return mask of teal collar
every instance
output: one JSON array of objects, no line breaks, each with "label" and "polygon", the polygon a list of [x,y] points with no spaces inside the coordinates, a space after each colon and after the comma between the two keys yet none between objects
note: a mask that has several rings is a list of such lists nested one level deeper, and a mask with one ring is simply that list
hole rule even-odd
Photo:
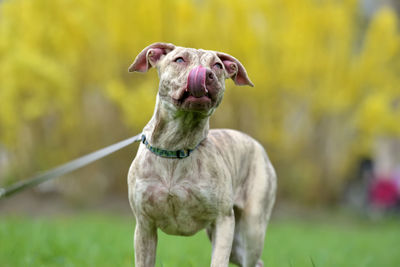
[{"label": "teal collar", "polygon": [[154,147],[149,144],[147,140],[145,135],[142,135],[141,137],[141,141],[146,147],[148,149],[153,153],[159,156],[166,158],[185,158],[190,156],[191,152],[195,150],[199,145],[201,142],[193,149],[185,149],[172,151],[170,150],[166,150]]}]

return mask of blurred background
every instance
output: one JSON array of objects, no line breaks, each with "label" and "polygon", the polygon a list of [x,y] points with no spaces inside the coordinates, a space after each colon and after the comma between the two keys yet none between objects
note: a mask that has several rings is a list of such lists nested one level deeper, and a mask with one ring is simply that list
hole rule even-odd
[{"label": "blurred background", "polygon": [[[325,210],[344,206],[365,213],[375,212],[382,213],[399,211],[400,195],[400,40],[399,26],[400,2],[396,0],[253,0],[130,1],[115,0],[94,1],[90,0],[0,0],[0,188],[72,159],[139,133],[152,115],[158,84],[156,70],[145,74],[128,74],[127,69],[135,57],[146,46],[157,41],[170,42],[178,45],[225,52],[239,58],[256,87],[237,87],[228,79],[224,100],[211,119],[211,128],[233,128],[252,135],[265,146],[278,174],[279,189],[276,214],[292,211],[284,208],[293,206],[310,209]],[[85,168],[0,203],[0,213],[14,212],[19,209],[34,214],[57,204],[73,210],[85,207],[128,211],[126,176],[129,166],[135,155],[136,144]]]}]

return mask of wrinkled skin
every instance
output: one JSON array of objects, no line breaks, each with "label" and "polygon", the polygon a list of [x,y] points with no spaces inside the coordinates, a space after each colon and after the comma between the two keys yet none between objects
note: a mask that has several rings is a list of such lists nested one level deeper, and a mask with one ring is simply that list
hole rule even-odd
[{"label": "wrinkled skin", "polygon": [[244,68],[238,60],[226,54],[210,51],[179,47],[170,44],[156,43],[144,49],[128,70],[144,72],[153,67],[157,68],[160,79],[159,90],[154,115],[143,131],[152,146],[168,150],[195,149],[188,158],[164,158],[153,154],[142,143],[128,173],[129,200],[136,218],[135,243],[135,263],[137,267],[154,266],[157,241],[157,227],[168,234],[190,236],[202,229],[206,229],[212,243],[212,254],[211,265],[216,267],[227,266],[230,261],[241,266],[264,266],[260,259],[267,225],[274,202],[276,190],[276,177],[275,172],[262,146],[249,136],[234,130],[209,130],[209,118],[221,101],[225,88],[225,79],[232,78],[237,85],[252,85]]}]

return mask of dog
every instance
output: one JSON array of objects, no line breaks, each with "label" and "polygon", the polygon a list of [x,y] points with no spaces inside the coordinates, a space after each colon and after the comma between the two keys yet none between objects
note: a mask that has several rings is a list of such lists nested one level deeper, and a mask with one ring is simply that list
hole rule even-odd
[{"label": "dog", "polygon": [[209,130],[209,118],[221,102],[225,88],[225,79],[231,78],[236,85],[246,85],[253,86],[242,64],[234,57],[224,53],[207,50],[179,47],[169,43],[153,43],[141,51],[129,68],[129,72],[146,72],[153,67],[157,69],[160,81],[154,113],[151,119],[142,131],[142,140],[128,173],[129,202],[136,218],[136,224],[134,240],[135,262],[137,267],[155,266],[157,239],[157,227],[167,234],[186,236],[192,235],[202,229],[206,230],[212,244],[211,266],[216,267],[228,266],[229,262],[246,267],[263,266],[261,255],[263,248],[267,224],[274,204],[277,186],[275,171],[263,147],[256,141],[247,135],[238,131],[225,129]]}]

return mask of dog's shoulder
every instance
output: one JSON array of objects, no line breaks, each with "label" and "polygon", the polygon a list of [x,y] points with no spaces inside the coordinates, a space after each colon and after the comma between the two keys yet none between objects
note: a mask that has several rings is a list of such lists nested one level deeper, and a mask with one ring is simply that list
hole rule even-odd
[{"label": "dog's shoulder", "polygon": [[265,150],[261,144],[253,138],[246,134],[242,132],[236,130],[228,129],[211,129],[208,134],[208,141],[219,150],[231,155],[240,155],[247,156],[256,152],[260,153],[265,154]]},{"label": "dog's shoulder", "polygon": [[209,132],[208,137],[214,141],[218,143],[220,142],[227,143],[231,143],[232,145],[249,144],[259,144],[255,139],[244,133],[240,131],[231,129],[211,129]]}]

